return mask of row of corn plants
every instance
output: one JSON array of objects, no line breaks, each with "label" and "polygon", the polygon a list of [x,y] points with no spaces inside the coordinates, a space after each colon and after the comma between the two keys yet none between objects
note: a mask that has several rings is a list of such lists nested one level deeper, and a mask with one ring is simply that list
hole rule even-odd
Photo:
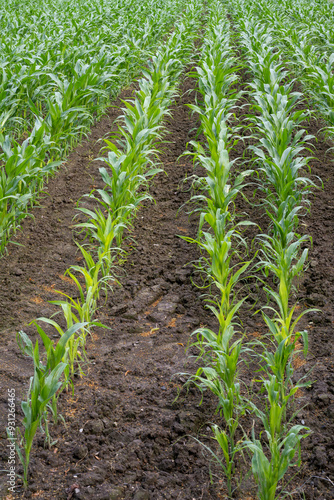
[{"label": "row of corn plants", "polygon": [[309,50],[315,50],[320,54],[327,54],[328,56],[333,52],[334,34],[333,23],[334,25],[334,13],[333,4],[325,0],[307,2],[304,0],[297,0],[292,3],[286,0],[277,1],[262,6],[268,14],[267,8],[274,12],[275,23],[278,16],[288,30],[293,29],[296,35],[301,36],[304,40],[305,44],[315,46]]},{"label": "row of corn plants", "polygon": [[[101,114],[110,100],[134,74],[161,37],[165,35],[184,5],[183,0],[153,3],[149,0],[141,4],[139,9],[137,0],[126,0],[110,5],[103,1],[90,4],[92,11],[87,13],[87,6],[82,2],[75,2],[61,14],[63,0],[58,3],[54,17],[54,6],[40,4],[40,15],[47,21],[51,16],[54,21],[31,26],[34,36],[32,36],[28,23],[31,7],[21,13],[16,9],[17,17],[15,24],[7,10],[1,20],[6,34],[1,39],[2,56],[0,86],[0,255],[4,250],[9,238],[17,229],[41,190],[46,179],[61,163],[70,150],[88,130],[94,119]],[[96,10],[108,5],[107,12],[96,16]],[[83,20],[79,30],[77,18],[82,16]],[[110,22],[114,31],[109,28]],[[22,136],[23,131],[28,137]]]},{"label": "row of corn plants", "polygon": [[310,99],[310,106],[322,116],[328,124],[324,129],[329,136],[333,138],[334,128],[334,89],[333,66],[334,62],[333,49],[334,34],[331,21],[334,15],[334,10],[332,4],[328,2],[321,2],[305,17],[305,11],[311,6],[302,1],[295,5],[289,6],[282,0],[274,0],[269,3],[261,2],[255,5],[245,2],[241,7],[258,20],[259,25],[270,25],[272,29],[271,34],[276,44],[282,51],[282,56],[289,70],[294,73],[301,84],[305,93]]},{"label": "row of corn plants", "polygon": [[202,393],[209,390],[218,398],[217,412],[224,418],[224,429],[216,425],[211,426],[214,436],[220,447],[223,458],[212,452],[222,468],[226,479],[228,494],[232,495],[236,482],[236,459],[241,450],[240,437],[240,419],[246,412],[247,403],[242,394],[238,372],[242,354],[246,349],[239,334],[238,312],[244,300],[238,297],[239,282],[250,265],[249,261],[243,262],[239,251],[244,245],[241,228],[249,223],[246,221],[238,222],[234,207],[235,198],[241,194],[251,170],[246,170],[236,176],[233,170],[235,161],[230,159],[230,152],[238,141],[238,128],[233,111],[241,95],[236,88],[237,72],[240,67],[240,62],[235,55],[231,45],[230,27],[226,17],[226,13],[219,2],[212,1],[209,8],[208,27],[203,42],[203,47],[199,63],[192,73],[197,83],[198,97],[196,105],[188,105],[200,120],[199,134],[203,134],[205,141],[191,141],[192,149],[184,153],[193,157],[196,165],[204,170],[204,175],[194,175],[193,184],[194,194],[190,201],[199,207],[193,209],[201,214],[197,239],[185,238],[186,240],[199,245],[202,255],[196,268],[204,275],[204,287],[207,291],[206,298],[209,308],[218,320],[218,333],[204,326],[196,330],[192,334],[196,340],[190,345],[199,349],[197,360],[201,365],[195,374],[189,377],[187,384],[195,384]]},{"label": "row of corn plants", "polygon": [[[192,141],[193,150],[186,153],[193,156],[195,161],[205,169],[205,176],[195,177],[193,186],[197,190],[191,201],[200,204],[200,224],[197,239],[185,238],[191,242],[196,242],[204,253],[197,267],[205,275],[205,285],[209,290],[208,296],[209,308],[218,320],[218,334],[205,327],[194,331],[196,341],[191,344],[199,349],[198,361],[202,364],[196,374],[189,378],[187,384],[194,384],[203,392],[210,389],[218,399],[218,411],[225,419],[225,430],[212,426],[213,433],[223,453],[223,459],[215,455],[225,474],[229,496],[233,495],[233,480],[238,484],[236,464],[237,456],[246,449],[252,458],[252,472],[258,487],[258,497],[262,500],[275,500],[278,487],[290,467],[300,465],[300,441],[308,435],[309,428],[291,423],[296,415],[294,397],[297,391],[310,383],[302,379],[294,383],[294,360],[301,347],[306,357],[308,346],[307,332],[298,327],[301,319],[309,310],[298,313],[298,304],[294,299],[294,282],[302,273],[307,259],[310,237],[298,234],[299,219],[306,213],[309,204],[308,195],[315,185],[306,175],[309,159],[301,156],[311,138],[300,126],[309,117],[306,111],[295,110],[303,95],[292,91],[293,82],[285,83],[288,76],[268,24],[255,22],[243,2],[231,2],[244,63],[234,56],[226,13],[220,2],[211,3],[208,29],[204,42],[201,61],[193,74],[198,84],[199,102],[189,107],[199,115],[204,142]],[[240,245],[247,246],[240,229],[251,221],[238,222],[234,208],[234,200],[242,191],[252,170],[245,170],[238,174],[232,170],[234,162],[229,159],[230,152],[238,140],[239,127],[235,123],[233,112],[243,92],[238,92],[235,86],[240,65],[248,68],[253,80],[248,88],[253,103],[245,125],[252,128],[257,145],[250,148],[253,155],[254,173],[258,178],[257,186],[262,195],[262,205],[268,217],[268,232],[257,236],[260,247],[256,268],[265,274],[261,279],[270,304],[262,307],[261,311],[268,333],[263,340],[247,344],[237,335],[238,311],[246,298],[238,299],[237,292],[251,262],[241,262]],[[256,405],[246,390],[242,393],[238,373],[244,355],[254,360],[259,368],[261,388],[259,401]],[[247,413],[253,414],[263,429],[258,436],[252,430],[252,440],[243,430],[239,419]],[[268,276],[274,284],[268,285]]]},{"label": "row of corn plants", "polygon": [[148,192],[148,181],[161,170],[157,165],[158,150],[156,146],[163,138],[163,120],[170,114],[169,110],[171,103],[177,92],[178,81],[185,65],[190,62],[194,49],[194,40],[198,32],[201,12],[201,1],[197,0],[187,4],[183,18],[166,44],[159,49],[151,59],[138,82],[139,89],[134,99],[125,102],[124,115],[120,117],[117,132],[111,140],[106,140],[107,157],[98,158],[107,165],[99,169],[105,187],[86,195],[97,202],[99,207],[94,210],[79,208],[80,212],[86,216],[88,220],[76,225],[79,229],[87,231],[92,246],[97,248],[98,259],[102,262],[102,272],[108,274],[113,261],[113,252],[121,246],[125,229],[129,228],[138,208],[143,201],[152,198]]},{"label": "row of corn plants", "polygon": [[264,409],[254,408],[256,416],[262,421],[269,453],[265,452],[264,443],[253,434],[253,440],[247,444],[253,453],[252,470],[258,486],[258,495],[261,500],[271,500],[275,498],[278,484],[287,471],[289,466],[300,465],[300,440],[308,435],[309,428],[291,423],[294,416],[294,397],[297,391],[310,383],[304,380],[293,382],[294,359],[302,346],[306,357],[308,346],[307,331],[299,329],[300,320],[309,310],[298,312],[298,303],[294,297],[294,282],[304,271],[311,237],[299,235],[299,220],[307,212],[309,204],[308,195],[316,186],[307,176],[309,158],[301,155],[311,138],[302,127],[309,113],[304,110],[296,109],[303,96],[293,90],[293,81],[289,80],[280,52],[274,40],[271,25],[252,18],[246,4],[236,1],[231,3],[240,46],[253,78],[251,85],[252,93],[252,105],[248,120],[251,124],[258,143],[250,148],[254,156],[254,162],[259,180],[259,189],[262,194],[263,206],[268,217],[268,233],[258,235],[260,246],[260,261],[258,265],[266,277],[270,276],[275,285],[263,284],[271,305],[263,307],[261,312],[268,331],[267,339],[258,342],[260,349],[260,369],[262,373],[262,389],[266,396]]},{"label": "row of corn plants", "polygon": [[[83,375],[83,362],[87,360],[85,344],[92,327],[104,326],[94,319],[102,286],[106,291],[116,276],[110,274],[113,270],[113,260],[119,249],[124,231],[139,205],[149,194],[138,195],[139,185],[146,184],[148,179],[161,170],[152,166],[156,154],[155,143],[161,138],[163,118],[168,115],[171,102],[176,95],[178,79],[193,53],[193,45],[200,23],[202,3],[196,0],[188,4],[174,32],[163,47],[159,48],[152,58],[139,81],[139,89],[134,100],[125,102],[124,115],[117,136],[122,149],[118,149],[111,141],[107,140],[108,158],[104,160],[110,168],[109,172],[104,168],[100,169],[102,177],[109,180],[104,189],[99,191],[101,207],[94,212],[80,209],[89,218],[88,222],[77,225],[78,229],[87,231],[90,240],[95,243],[96,252],[89,245],[89,250],[77,243],[84,262],[84,266],[72,266],[65,272],[78,287],[79,297],[75,299],[61,292],[65,299],[50,302],[59,307],[66,324],[65,330],[52,318],[39,318],[34,322],[45,349],[46,362],[41,360],[38,341],[33,345],[27,334],[22,331],[18,333],[18,343],[23,353],[31,357],[34,363],[34,374],[31,379],[26,402],[22,402],[24,435],[19,433],[13,440],[19,457],[23,465],[23,482],[27,486],[31,448],[38,427],[46,434],[46,439],[51,446],[48,420],[50,411],[55,422],[58,418],[57,401],[62,389],[73,384],[73,375],[78,372]],[[54,327],[60,337],[55,347],[41,324]]]},{"label": "row of corn plants", "polygon": [[[96,262],[83,246],[77,244],[84,265],[73,265],[65,273],[77,287],[78,295],[76,299],[63,292],[57,291],[64,299],[50,301],[50,303],[58,306],[60,310],[50,318],[41,317],[31,323],[36,327],[37,333],[44,347],[44,354],[40,356],[39,341],[33,344],[29,337],[24,331],[20,331],[17,336],[18,344],[22,353],[32,358],[34,365],[34,375],[31,377],[26,399],[21,405],[24,416],[23,423],[24,435],[18,427],[15,437],[8,432],[9,438],[13,440],[18,455],[23,466],[23,485],[27,486],[31,450],[34,438],[38,428],[45,434],[45,442],[50,448],[53,443],[49,430],[50,413],[54,423],[58,424],[59,418],[57,407],[58,399],[62,391],[71,387],[74,392],[73,378],[77,375],[81,376],[85,375],[83,367],[88,361],[86,350],[87,337],[91,334],[93,328],[105,326],[95,319],[102,287],[106,290],[110,286],[107,281],[114,280],[114,276],[106,275],[101,271],[104,263],[104,255],[100,261]],[[55,335],[60,337],[55,346],[52,339]],[[53,319],[55,315],[60,315],[59,323]],[[47,329],[52,327],[52,335],[48,335]]]}]

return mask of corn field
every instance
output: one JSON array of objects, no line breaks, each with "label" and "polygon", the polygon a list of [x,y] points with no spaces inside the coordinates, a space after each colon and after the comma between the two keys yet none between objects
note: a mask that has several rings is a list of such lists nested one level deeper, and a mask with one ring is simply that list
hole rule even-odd
[{"label": "corn field", "polygon": [[334,274],[332,265],[334,86],[334,4],[326,0],[259,0],[224,0],[110,1],[37,0],[0,2],[0,70],[0,242],[1,414],[0,447],[1,498],[178,500],[223,499],[334,499],[334,352],[333,348]]}]

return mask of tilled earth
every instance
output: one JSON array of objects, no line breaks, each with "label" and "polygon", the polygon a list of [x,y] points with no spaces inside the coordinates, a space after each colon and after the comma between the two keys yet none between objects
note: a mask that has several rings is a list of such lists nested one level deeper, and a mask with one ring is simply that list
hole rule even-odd
[{"label": "tilled earth", "polygon": [[[191,500],[226,498],[224,474],[212,463],[210,455],[194,437],[216,450],[209,428],[210,422],[223,423],[215,413],[215,400],[206,394],[202,406],[200,393],[192,387],[188,393],[181,388],[189,373],[193,373],[197,367],[192,348],[185,352],[191,333],[200,325],[217,328],[212,315],[204,306],[203,290],[195,286],[201,281],[189,264],[199,258],[198,249],[179,236],[196,236],[198,215],[187,215],[187,208],[179,209],[190,198],[189,183],[184,184],[183,179],[192,175],[194,166],[188,156],[179,158],[194,135],[198,125],[185,104],[193,101],[192,82],[185,79],[180,97],[172,108],[172,117],[166,125],[169,133],[160,159],[167,174],[156,175],[150,190],[157,203],[145,203],[139,212],[126,248],[128,253],[119,275],[120,286],[116,286],[100,304],[98,318],[108,329],[96,328],[87,346],[90,363],[83,368],[87,376],[75,379],[73,396],[71,392],[61,394],[59,410],[67,423],[51,426],[51,436],[57,441],[51,449],[44,449],[44,435],[38,432],[32,452],[30,486],[26,493],[18,486],[15,496],[7,494],[5,472],[1,475],[0,498],[72,499],[168,499]],[[26,219],[14,241],[24,246],[8,245],[9,254],[0,261],[0,328],[1,334],[0,371],[0,469],[6,469],[7,455],[5,425],[7,413],[7,389],[15,388],[17,401],[17,426],[21,421],[20,400],[25,397],[33,364],[20,353],[15,340],[15,333],[22,328],[35,339],[35,329],[27,323],[40,316],[49,317],[58,309],[47,301],[59,298],[56,289],[75,297],[76,291],[64,274],[68,267],[79,262],[72,226],[77,201],[95,187],[102,187],[98,171],[100,163],[90,161],[100,155],[100,138],[110,133],[120,109],[112,108],[99,124],[94,127],[87,141],[75,149],[57,176],[48,183],[47,194],[33,211],[34,219]],[[322,310],[305,316],[305,325],[310,335],[310,353],[305,364],[301,359],[296,374],[303,375],[313,367],[310,377],[314,382],[310,390],[298,393],[297,406],[305,406],[298,418],[311,428],[312,435],[303,442],[301,470],[288,487],[294,498],[334,499],[334,411],[333,294],[334,290],[333,241],[334,176],[329,145],[319,140],[315,145],[312,173],[321,177],[325,187],[313,195],[311,212],[304,218],[302,228],[314,238],[308,267],[297,289],[301,309],[311,306]],[[249,340],[266,333],[261,316],[252,314],[263,304],[264,295],[259,285],[250,280],[241,292],[249,296],[240,315]],[[237,210],[261,226],[265,224],[262,210],[239,199]],[[254,486],[246,477],[237,495],[239,499],[255,498]],[[245,365],[241,370],[241,379],[249,387],[253,374]],[[309,132],[316,135],[321,124],[314,121],[309,124]],[[247,417],[242,425],[248,433],[253,420]],[[241,156],[245,147],[240,141],[234,156]],[[248,186],[245,193],[251,200],[255,186]],[[246,235],[252,239],[258,230],[253,226]],[[122,92],[120,99],[131,97],[130,88]],[[242,469],[249,468],[247,457]]]}]

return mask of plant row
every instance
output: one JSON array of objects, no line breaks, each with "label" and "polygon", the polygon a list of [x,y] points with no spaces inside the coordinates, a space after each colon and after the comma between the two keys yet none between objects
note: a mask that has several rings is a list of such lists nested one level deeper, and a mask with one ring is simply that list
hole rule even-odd
[{"label": "plant row", "polygon": [[334,127],[334,89],[333,66],[334,62],[333,49],[334,34],[332,21],[334,10],[330,2],[321,2],[313,7],[305,19],[305,12],[309,5],[302,1],[295,5],[287,6],[285,1],[275,0],[269,3],[261,2],[255,5],[248,2],[240,2],[238,8],[257,19],[259,26],[270,26],[270,31],[276,46],[282,51],[282,56],[291,72],[296,76],[297,81],[301,83],[306,94],[310,99],[312,108],[316,110],[325,120],[328,124],[325,128],[326,133],[333,137]]},{"label": "plant row", "polygon": [[[40,14],[46,23],[27,24],[32,6],[30,2],[22,12],[16,10],[16,22],[8,20],[5,31],[9,39],[4,37],[1,42],[2,56],[0,85],[0,255],[4,250],[10,236],[14,233],[43,186],[45,180],[60,164],[69,151],[85,134],[96,116],[101,115],[111,97],[115,95],[126,81],[130,81],[159,39],[165,35],[183,7],[183,0],[153,3],[149,0],[139,7],[136,0],[128,0],[110,5],[102,0],[87,6],[82,2],[70,4],[68,10],[60,11],[65,2],[60,1],[54,16],[54,5],[40,5]],[[97,15],[96,8],[103,10]],[[6,9],[4,19],[9,15]],[[76,21],[83,16],[83,22]],[[108,11],[103,14],[105,5]]]},{"label": "plant row", "polygon": [[218,320],[218,333],[206,327],[199,328],[191,334],[197,339],[191,344],[199,349],[197,360],[201,365],[195,374],[189,378],[187,384],[194,383],[203,393],[209,389],[218,399],[217,411],[225,419],[224,429],[213,424],[212,430],[222,452],[222,457],[212,452],[222,468],[226,479],[229,497],[233,494],[236,477],[236,459],[241,450],[239,436],[240,419],[244,416],[247,407],[238,375],[242,354],[246,349],[239,334],[238,312],[245,299],[238,299],[238,285],[251,262],[242,262],[240,249],[247,245],[242,236],[242,226],[249,225],[247,221],[238,222],[234,204],[236,198],[245,187],[246,179],[253,171],[247,169],[238,175],[234,175],[235,160],[231,160],[230,155],[231,151],[238,141],[238,128],[234,115],[234,111],[241,96],[236,87],[238,79],[237,74],[240,64],[232,48],[229,22],[226,18],[226,12],[219,2],[213,1],[210,5],[208,27],[203,43],[203,49],[199,63],[192,75],[197,80],[198,103],[189,107],[198,115],[200,122],[199,134],[203,134],[204,141],[191,141],[192,151],[186,151],[204,171],[204,175],[194,175],[193,188],[195,193],[191,200],[200,214],[199,230],[196,240],[186,239],[199,245],[202,255],[196,268],[204,275],[204,288],[208,290],[207,297],[208,307]]},{"label": "plant row", "polygon": [[[83,258],[84,266],[72,266],[65,272],[78,287],[79,297],[75,299],[61,292],[65,299],[50,302],[59,306],[62,316],[61,323],[66,325],[65,330],[52,318],[39,318],[34,322],[45,349],[45,354],[40,357],[38,340],[34,346],[24,331],[18,333],[18,341],[23,353],[31,357],[34,363],[34,374],[31,378],[26,401],[22,402],[24,434],[18,434],[15,441],[16,449],[23,466],[23,481],[27,486],[30,455],[34,437],[39,426],[45,434],[48,444],[52,444],[49,431],[49,413],[57,421],[57,401],[62,390],[73,385],[73,375],[78,372],[83,375],[83,364],[87,359],[85,347],[87,338],[94,326],[104,327],[94,319],[102,287],[106,293],[115,279],[114,268],[119,254],[125,227],[127,229],[141,202],[150,195],[138,194],[139,187],[147,186],[147,180],[160,170],[152,166],[157,153],[155,146],[163,134],[162,122],[168,114],[171,103],[176,94],[177,84],[184,67],[192,56],[194,40],[197,34],[202,6],[201,1],[193,0],[186,8],[173,33],[163,47],[159,48],[149,63],[138,83],[139,89],[133,101],[125,101],[125,107],[118,133],[119,148],[107,140],[108,158],[104,159],[108,168],[101,168],[101,176],[107,180],[105,188],[92,196],[101,203],[101,208],[91,212],[81,208],[81,212],[88,216],[88,221],[77,225],[78,229],[87,231],[90,242],[85,246],[77,244]],[[40,323],[50,325],[56,329],[60,337],[55,346]]]},{"label": "plant row", "polygon": [[[294,296],[294,284],[304,271],[311,237],[299,234],[299,219],[306,214],[309,204],[308,195],[315,185],[307,176],[309,158],[300,154],[306,149],[311,138],[302,127],[308,116],[308,111],[297,109],[303,95],[293,91],[294,80],[289,80],[280,52],[273,38],[271,24],[260,23],[250,17],[244,5],[242,14],[237,9],[235,23],[246,62],[253,76],[251,97],[253,102],[249,118],[259,144],[249,147],[254,155],[254,162],[259,178],[259,186],[269,225],[267,233],[259,235],[261,248],[259,265],[265,276],[269,276],[274,282],[274,288],[265,284],[264,289],[271,304],[262,308],[262,315],[268,330],[269,348],[267,343],[262,343],[261,365],[266,375],[263,384],[267,393],[266,413],[255,411],[262,421],[269,445],[269,460],[265,454],[261,441],[253,439],[253,472],[259,486],[259,498],[274,500],[278,483],[294,460],[302,438],[306,436],[308,429],[299,425],[292,425],[294,396],[298,390],[309,383],[302,381],[293,382],[294,358],[303,344],[304,355],[307,355],[308,341],[306,330],[300,331],[298,326],[301,319],[309,310],[298,312],[299,305]],[[301,463],[298,455],[296,465]]]},{"label": "plant row", "polygon": [[[274,500],[278,486],[290,466],[300,464],[300,440],[308,435],[308,429],[300,425],[293,425],[296,392],[309,383],[302,380],[294,382],[294,360],[301,346],[306,357],[308,344],[307,332],[298,328],[300,320],[308,311],[298,312],[298,304],[294,299],[294,283],[304,270],[310,237],[300,235],[298,229],[300,218],[305,215],[309,204],[308,195],[315,186],[306,175],[309,159],[301,155],[311,138],[300,126],[309,117],[307,112],[296,109],[303,95],[293,92],[293,81],[286,83],[288,75],[268,25],[253,19],[244,2],[233,1],[229,6],[233,12],[238,48],[242,55],[241,61],[234,56],[229,26],[224,9],[220,3],[212,3],[208,30],[200,63],[194,74],[197,80],[200,103],[190,107],[199,115],[204,141],[192,141],[193,151],[189,152],[205,170],[204,176],[196,178],[193,185],[197,191],[191,201],[200,203],[200,224],[197,242],[204,253],[197,268],[206,276],[205,286],[209,289],[208,306],[218,320],[218,334],[207,328],[200,328],[193,333],[197,339],[193,345],[199,348],[199,358],[202,365],[187,383],[195,383],[202,391],[211,390],[218,397],[218,410],[225,420],[225,430],[213,426],[214,435],[223,453],[223,459],[215,455],[225,473],[229,497],[233,492],[233,482],[238,485],[236,460],[246,449],[252,458],[252,472],[258,487],[258,497],[262,500]],[[260,308],[268,332],[263,340],[247,344],[236,329],[238,313],[246,297],[240,300],[237,296],[251,262],[241,262],[241,249],[248,246],[242,235],[242,227],[253,223],[249,221],[238,222],[234,201],[246,185],[245,178],[253,173],[267,219],[268,231],[257,236],[259,249],[253,269],[263,273],[262,283],[270,304]],[[234,112],[243,93],[252,100],[245,125],[251,127],[256,144],[250,147],[254,172],[248,169],[238,173],[229,156],[238,139],[239,128],[236,123]],[[257,405],[239,379],[239,365],[246,357],[254,361],[261,376],[254,380],[261,383],[260,396]],[[258,437],[253,429],[251,441],[244,433],[239,419],[247,414],[253,414],[261,429]],[[237,74],[241,64],[246,69],[250,83],[246,92],[238,92],[236,86]]]}]

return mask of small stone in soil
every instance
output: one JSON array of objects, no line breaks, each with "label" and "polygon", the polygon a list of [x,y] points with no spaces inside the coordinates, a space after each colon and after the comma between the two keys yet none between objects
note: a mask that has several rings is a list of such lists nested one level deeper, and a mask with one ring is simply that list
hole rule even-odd
[{"label": "small stone in soil", "polygon": [[112,489],[109,493],[109,500],[121,500],[123,497],[123,492],[122,488],[114,488],[116,489]]},{"label": "small stone in soil", "polygon": [[145,491],[137,491],[134,496],[133,499],[134,500],[149,500],[149,493]]},{"label": "small stone in soil", "polygon": [[73,451],[73,457],[80,460],[85,457],[88,453],[88,449],[86,445],[82,444],[80,444],[76,446]]}]

